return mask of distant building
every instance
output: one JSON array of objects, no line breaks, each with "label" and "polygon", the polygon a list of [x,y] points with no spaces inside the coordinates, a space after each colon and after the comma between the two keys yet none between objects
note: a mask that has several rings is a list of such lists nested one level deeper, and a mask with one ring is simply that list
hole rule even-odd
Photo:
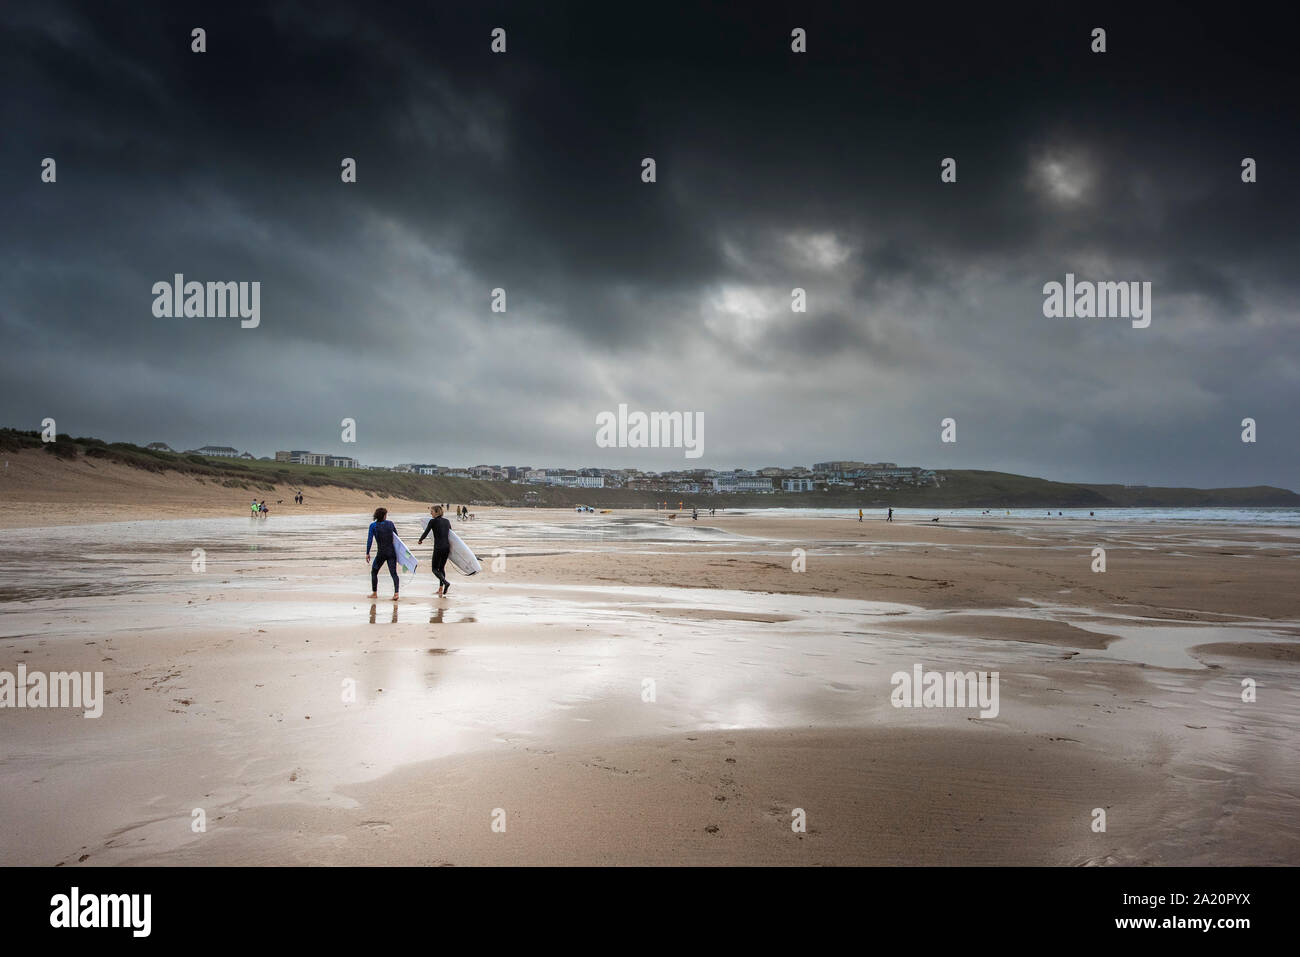
[{"label": "distant building", "polygon": [[713,480],[715,492],[772,492],[773,488],[771,478],[746,474],[741,471],[730,473],[725,473],[715,476]]},{"label": "distant building", "polygon": [[165,442],[154,442],[147,445],[145,448],[152,451],[175,452]]},{"label": "distant building", "polygon": [[198,449],[190,450],[190,454],[196,454],[211,457],[238,458],[240,454],[238,450],[232,447],[214,446],[205,446]]},{"label": "distant building", "polygon": [[783,491],[792,492],[808,492],[813,491],[813,480],[805,478],[788,478],[782,480],[782,487]]},{"label": "distant building", "polygon": [[360,464],[355,458],[322,453],[315,453],[303,450],[277,451],[275,455],[275,461],[292,464],[348,468],[360,468]]}]

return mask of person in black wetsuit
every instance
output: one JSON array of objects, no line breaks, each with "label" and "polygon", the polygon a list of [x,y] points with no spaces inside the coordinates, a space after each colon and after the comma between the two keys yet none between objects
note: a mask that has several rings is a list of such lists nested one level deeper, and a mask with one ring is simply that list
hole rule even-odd
[{"label": "person in black wetsuit", "polygon": [[445,595],[451,586],[445,574],[445,568],[451,549],[449,536],[451,529],[450,521],[443,516],[443,506],[434,504],[430,509],[432,516],[417,544],[421,543],[432,533],[434,541],[434,547],[432,563],[433,571],[440,583],[438,595]]},{"label": "person in black wetsuit", "polygon": [[376,598],[379,568],[386,562],[395,587],[392,601],[399,601],[400,580],[396,568],[397,558],[393,539],[396,533],[395,525],[386,518],[388,509],[381,507],[374,511],[374,520],[369,527],[366,549],[366,560],[370,563],[372,541],[376,546],[376,553],[371,569],[372,591],[370,598]]}]

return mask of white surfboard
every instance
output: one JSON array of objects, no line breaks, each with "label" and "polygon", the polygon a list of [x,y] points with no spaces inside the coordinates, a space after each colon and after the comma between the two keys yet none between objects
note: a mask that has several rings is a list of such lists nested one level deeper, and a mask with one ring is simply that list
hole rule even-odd
[{"label": "white surfboard", "polygon": [[449,537],[451,548],[448,560],[462,573],[468,577],[481,572],[481,565],[472,551],[457,534],[454,530],[450,530]]},{"label": "white surfboard", "polygon": [[394,546],[396,553],[398,566],[404,571],[410,574],[414,574],[418,565],[418,560],[400,538],[395,533],[393,537]]}]

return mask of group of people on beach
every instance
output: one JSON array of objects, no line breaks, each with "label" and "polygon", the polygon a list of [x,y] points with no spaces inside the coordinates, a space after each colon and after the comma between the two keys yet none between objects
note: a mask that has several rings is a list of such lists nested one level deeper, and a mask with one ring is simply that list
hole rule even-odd
[{"label": "group of people on beach", "polygon": [[[386,564],[394,586],[393,601],[399,601],[400,581],[397,570],[396,528],[393,522],[387,518],[387,508],[380,507],[375,510],[369,529],[366,546],[366,560],[371,566],[372,599],[377,598],[378,575],[381,568]],[[422,544],[426,537],[433,536],[432,568],[439,584],[436,594],[444,597],[450,590],[450,581],[446,578],[445,568],[451,552],[451,524],[444,514],[444,505],[435,504],[430,507],[430,518],[416,545]],[[371,558],[372,545],[376,547],[373,562]],[[463,514],[458,506],[457,516],[463,518]]]},{"label": "group of people on beach", "polygon": [[[252,499],[250,506],[251,516],[255,518],[265,518],[269,513],[269,508],[264,500],[260,500]],[[294,502],[300,505],[304,503],[304,497],[302,491],[300,490],[294,494]],[[277,504],[281,504],[282,500],[277,500]]]}]

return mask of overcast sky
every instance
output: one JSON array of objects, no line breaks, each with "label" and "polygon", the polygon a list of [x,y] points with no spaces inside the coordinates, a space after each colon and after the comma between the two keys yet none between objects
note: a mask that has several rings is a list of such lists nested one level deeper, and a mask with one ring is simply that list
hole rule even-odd
[{"label": "overcast sky", "polygon": [[[988,468],[1069,480],[1212,486],[1267,484],[1300,489],[1300,315],[1300,132],[1294,35],[1263,13],[1128,11],[1073,4],[1071,13],[990,4],[948,15],[930,4],[882,15],[874,5],[701,6],[520,4],[520,11],[477,4],[231,4],[42,2],[0,11],[0,410],[0,424],[34,429],[49,415],[65,433],[185,448],[227,444],[260,456],[291,448],[351,454],[367,463],[512,464],[659,468],[785,465],[844,458],[948,468]],[[1153,321],[1044,318],[1043,285],[1070,272],[1081,279],[1151,281]],[[155,318],[152,287],[178,273],[197,281],[260,281],[261,325],[243,330],[237,319]],[[596,415],[619,406],[702,414],[705,452],[596,448]],[[1107,53],[1090,53],[1092,27],[1107,28]],[[341,158],[357,159],[357,183],[340,182]],[[207,53],[191,53],[191,28],[207,29]],[[1258,160],[1258,183],[1241,182],[1242,158]],[[790,51],[792,28],[807,30],[807,54]],[[40,182],[42,158],[57,160],[57,183]],[[357,420],[357,443],[340,442],[342,418]],[[792,288],[807,289],[807,313],[791,312]],[[939,441],[943,418],[957,420],[957,443]],[[957,183],[939,181],[944,157],[957,160]],[[1257,443],[1239,440],[1244,417],[1258,421]],[[506,29],[507,53],[491,53],[492,28]],[[657,160],[657,183],[642,183],[642,158]],[[490,311],[493,288],[506,289],[507,313]]]}]

